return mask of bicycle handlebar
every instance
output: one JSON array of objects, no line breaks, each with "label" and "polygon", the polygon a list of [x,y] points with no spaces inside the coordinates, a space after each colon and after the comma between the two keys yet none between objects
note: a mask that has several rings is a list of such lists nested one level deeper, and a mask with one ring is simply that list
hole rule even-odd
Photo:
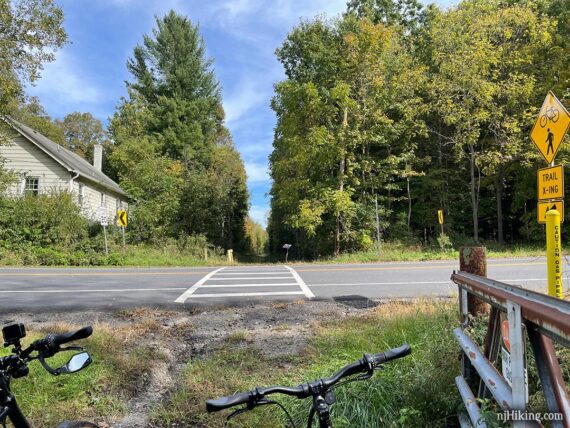
[{"label": "bicycle handlebar", "polygon": [[62,334],[55,334],[47,336],[51,339],[51,341],[55,346],[59,346],[63,344],[77,340],[83,339],[88,337],[92,335],[93,330],[91,326],[86,326],[74,332],[70,332]]},{"label": "bicycle handlebar", "polygon": [[399,347],[391,349],[383,353],[376,354],[372,356],[373,361],[375,365],[382,364],[389,361],[396,359],[401,358],[410,354],[411,352],[411,348],[407,343]]},{"label": "bicycle handlebar", "polygon": [[48,334],[45,338],[34,341],[26,350],[22,351],[21,357],[28,357],[32,352],[37,351],[45,357],[49,357],[58,352],[60,346],[73,341],[83,339],[91,336],[93,330],[91,326],[87,326],[75,331],[62,334]]},{"label": "bicycle handlebar", "polygon": [[206,401],[206,409],[209,413],[220,411],[225,409],[243,404],[248,404],[248,407],[254,405],[256,401],[260,400],[270,394],[279,393],[296,397],[300,399],[306,398],[314,392],[323,391],[330,389],[343,378],[358,373],[365,373],[373,370],[386,362],[409,355],[411,352],[411,348],[407,343],[399,347],[391,349],[385,352],[372,355],[366,355],[361,359],[344,367],[330,377],[292,387],[275,386],[264,388],[256,388],[252,390],[218,398]]}]

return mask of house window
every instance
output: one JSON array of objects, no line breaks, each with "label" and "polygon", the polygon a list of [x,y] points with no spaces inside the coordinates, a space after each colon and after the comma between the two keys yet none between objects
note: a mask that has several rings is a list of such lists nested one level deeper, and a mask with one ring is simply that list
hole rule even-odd
[{"label": "house window", "polygon": [[78,204],[81,208],[82,207],[84,202],[85,194],[84,184],[80,183],[79,182],[78,197]]},{"label": "house window", "polygon": [[101,192],[101,206],[105,206],[106,204],[106,196],[104,192]]},{"label": "house window", "polygon": [[24,192],[27,194],[39,195],[39,177],[26,177],[25,179]]},{"label": "house window", "polygon": [[116,212],[118,212],[121,208],[121,202],[117,197],[116,202]]}]

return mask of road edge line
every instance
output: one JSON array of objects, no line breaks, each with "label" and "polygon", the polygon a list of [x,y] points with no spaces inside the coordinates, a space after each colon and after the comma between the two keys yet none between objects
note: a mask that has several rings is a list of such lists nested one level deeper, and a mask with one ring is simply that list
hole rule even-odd
[{"label": "road edge line", "polygon": [[201,286],[209,279],[217,273],[224,269],[226,267],[222,267],[211,272],[206,275],[187,290],[175,300],[175,303],[185,303],[186,300]]},{"label": "road edge line", "polygon": [[288,266],[285,266],[290,272],[297,282],[303,292],[308,299],[311,299],[316,297],[300,276],[294,269]]}]

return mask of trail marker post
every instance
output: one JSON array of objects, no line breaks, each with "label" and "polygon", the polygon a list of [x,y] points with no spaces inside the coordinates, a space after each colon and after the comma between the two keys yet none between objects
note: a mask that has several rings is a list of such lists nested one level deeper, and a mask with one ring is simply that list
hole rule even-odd
[{"label": "trail marker post", "polygon": [[554,165],[554,160],[570,126],[570,115],[563,105],[552,92],[548,92],[530,134],[530,138],[548,164],[547,168],[538,169],[537,178],[537,219],[539,223],[546,223],[546,239],[548,294],[562,299],[562,268],[561,257],[562,253],[560,224],[564,221],[564,174],[563,165]]}]

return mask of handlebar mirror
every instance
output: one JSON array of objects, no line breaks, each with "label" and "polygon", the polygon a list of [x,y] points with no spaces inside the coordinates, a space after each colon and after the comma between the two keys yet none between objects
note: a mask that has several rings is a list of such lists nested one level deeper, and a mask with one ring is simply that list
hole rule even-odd
[{"label": "handlebar mirror", "polygon": [[89,353],[84,351],[79,353],[72,356],[68,362],[57,370],[58,374],[69,373],[74,373],[79,371],[90,365],[92,361],[91,357]]}]

